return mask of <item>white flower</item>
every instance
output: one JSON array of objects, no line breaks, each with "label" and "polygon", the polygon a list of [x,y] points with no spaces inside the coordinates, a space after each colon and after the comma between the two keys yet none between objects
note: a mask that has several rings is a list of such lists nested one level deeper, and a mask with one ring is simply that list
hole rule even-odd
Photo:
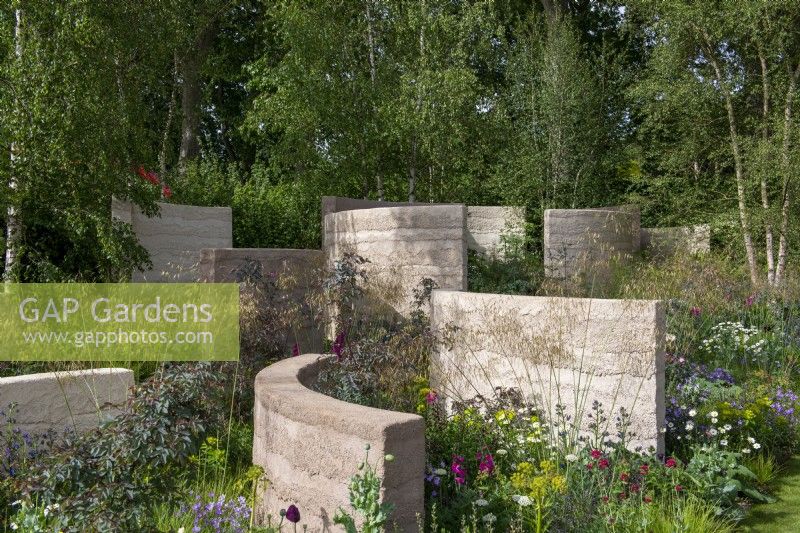
[{"label": "white flower", "polygon": [[753,448],[757,450],[761,448],[761,445],[758,443],[753,443]]},{"label": "white flower", "polygon": [[184,527],[180,527],[177,531],[177,533],[184,533],[185,530]]},{"label": "white flower", "polygon": [[494,514],[490,513],[488,513],[482,517],[482,520],[487,523],[491,523],[495,522],[497,518]]},{"label": "white flower", "polygon": [[720,442],[720,445],[723,446],[727,446],[728,442],[726,439],[722,439]]},{"label": "white flower", "polygon": [[690,417],[692,417],[696,416],[697,413],[695,409],[691,409],[688,414],[689,414]]},{"label": "white flower", "polygon": [[748,437],[747,439],[749,443],[753,444],[754,442],[755,444],[755,439],[752,437]]},{"label": "white flower", "polygon": [[16,523],[12,522],[9,527],[10,527],[11,530],[16,530],[18,529],[18,525]]},{"label": "white flower", "polygon": [[508,453],[507,450],[503,449],[499,449],[496,451],[496,455],[503,456],[507,454]]},{"label": "white flower", "polygon": [[752,451],[748,448],[744,448],[743,450],[742,448],[742,453],[747,454],[748,454]]},{"label": "white flower", "polygon": [[439,476],[444,476],[448,474],[447,470],[441,468],[437,468],[439,469],[434,470],[434,474],[438,475]]},{"label": "white flower", "polygon": [[708,416],[711,418],[715,418],[718,417],[718,413],[717,411],[713,411],[709,413],[708,412]]},{"label": "white flower", "polygon": [[44,508],[43,513],[44,516],[47,517],[49,516],[51,510],[49,505]]},{"label": "white flower", "polygon": [[519,505],[524,507],[532,504],[532,500],[527,496],[525,495],[513,495],[512,500],[516,502]]},{"label": "white flower", "polygon": [[718,423],[718,418],[713,418],[712,417],[711,422],[714,424]]},{"label": "white flower", "polygon": [[541,427],[541,423],[538,421],[532,423],[532,427],[533,429],[537,429]]},{"label": "white flower", "polygon": [[578,457],[574,454],[568,454],[565,456],[565,460],[568,462],[573,462],[577,461]]},{"label": "white flower", "polygon": [[715,436],[719,433],[718,432],[715,428],[711,428],[709,431],[709,433],[711,436]]},{"label": "white flower", "polygon": [[22,502],[21,500],[17,500],[13,502],[12,501],[11,506],[19,506],[23,503]]},{"label": "white flower", "polygon": [[690,421],[691,422],[687,422],[685,428],[688,431],[690,431],[694,429],[694,423]]},{"label": "white flower", "polygon": [[726,431],[730,431],[732,428],[733,427],[729,424],[725,424],[724,427],[724,428]]},{"label": "white flower", "polygon": [[478,499],[474,502],[476,506],[482,507],[490,505],[488,504],[490,503],[486,500],[482,498],[480,499]]}]

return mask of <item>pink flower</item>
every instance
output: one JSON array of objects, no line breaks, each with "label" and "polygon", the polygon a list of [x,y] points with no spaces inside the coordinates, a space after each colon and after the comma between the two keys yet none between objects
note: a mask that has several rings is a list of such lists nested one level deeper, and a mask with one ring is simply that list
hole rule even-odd
[{"label": "pink flower", "polygon": [[593,449],[592,451],[591,449],[590,456],[594,459],[598,459],[602,456],[602,452],[601,451],[597,449]]},{"label": "pink flower", "polygon": [[476,457],[480,460],[478,469],[480,473],[484,473],[488,475],[491,475],[495,467],[492,455],[490,454],[486,454],[478,453]]},{"label": "pink flower", "polygon": [[676,485],[675,488],[676,491],[679,492],[683,490],[683,487],[680,485]]},{"label": "pink flower", "polygon": [[747,297],[745,301],[745,306],[747,307],[751,307],[754,303],[755,299],[755,295],[751,295]]},{"label": "pink flower", "polygon": [[695,306],[691,308],[690,311],[691,316],[695,317],[699,317],[700,316],[702,311],[700,307]]},{"label": "pink flower", "polygon": [[451,466],[451,470],[455,475],[455,482],[459,485],[465,484],[466,480],[466,472],[463,466],[464,458],[463,456],[453,455]]},{"label": "pink flower", "polygon": [[607,468],[609,466],[609,462],[608,459],[604,458],[599,461],[598,462],[598,468],[602,470],[603,469]]},{"label": "pink flower", "polygon": [[669,457],[665,462],[665,466],[668,468],[674,468],[677,466],[677,462],[673,457]]},{"label": "pink flower", "polygon": [[644,476],[648,474],[649,472],[649,465],[645,464],[644,464],[640,466],[639,470],[640,474]]},{"label": "pink flower", "polygon": [[430,390],[426,395],[425,399],[427,404],[430,405],[436,402],[438,398],[438,394],[434,391]]},{"label": "pink flower", "polygon": [[292,356],[299,356],[300,354],[299,344],[295,343],[292,348]]},{"label": "pink flower", "polygon": [[172,191],[170,187],[168,185],[164,184],[162,187],[162,195],[166,198],[170,198],[172,195]]}]

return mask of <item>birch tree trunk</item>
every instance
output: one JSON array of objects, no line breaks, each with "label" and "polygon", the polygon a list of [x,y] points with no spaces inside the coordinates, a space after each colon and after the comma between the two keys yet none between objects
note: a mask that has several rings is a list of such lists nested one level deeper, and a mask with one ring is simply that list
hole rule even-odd
[{"label": "birch tree trunk", "polygon": [[[773,234],[773,230],[769,212],[769,198],[766,177],[762,171],[760,180],[761,200],[765,218],[765,240],[767,267],[767,276],[769,285],[774,285],[776,271],[774,253]],[[762,108],[763,121],[762,132],[763,149],[766,149],[769,144],[770,95],[770,90],[768,76],[768,71],[766,58],[760,46],[759,47],[759,59],[762,77],[762,97],[763,101]]]},{"label": "birch tree trunk", "polygon": [[[367,31],[369,65],[370,69],[370,77],[373,94],[376,89],[376,81],[377,77],[375,57],[375,44],[372,9],[372,0],[366,0],[366,7]],[[379,153],[376,162],[376,171],[375,176],[378,198],[379,202],[384,200],[384,191],[383,178],[381,168],[381,158]],[[376,112],[373,102],[373,112]]]},{"label": "birch tree trunk", "polygon": [[[4,272],[3,277],[6,282],[15,281],[17,277],[17,251],[20,234],[20,223],[17,210],[12,199],[7,209],[7,219]],[[14,36],[16,61],[21,61],[23,51],[22,44],[22,9],[18,7],[15,11],[15,29]],[[17,188],[17,180],[15,174],[15,166],[18,147],[17,143],[12,142],[10,148],[10,173],[8,185],[13,198],[13,193]]]},{"label": "birch tree trunk", "polygon": [[200,32],[195,41],[193,49],[188,52],[181,61],[182,89],[181,109],[183,117],[181,131],[181,140],[178,163],[180,172],[184,171],[187,163],[200,154],[199,132],[202,98],[202,84],[201,69],[210,49],[213,32],[213,24],[209,24]]},{"label": "birch tree trunk", "polygon": [[758,285],[758,273],[750,226],[749,213],[746,205],[743,161],[741,152],[734,108],[731,93],[724,78],[709,37],[707,32],[703,31],[706,43],[704,51],[714,70],[720,89],[722,90],[729,124],[730,140],[731,149],[733,154],[739,215],[749,272],[752,285]]},{"label": "birch tree trunk", "polygon": [[791,195],[789,190],[791,182],[790,154],[793,119],[793,107],[794,95],[800,75],[800,60],[795,68],[787,67],[789,71],[789,83],[785,99],[784,110],[784,120],[781,162],[783,178],[780,234],[779,238],[778,261],[775,278],[775,285],[781,285],[784,279],[788,246],[788,227]]}]

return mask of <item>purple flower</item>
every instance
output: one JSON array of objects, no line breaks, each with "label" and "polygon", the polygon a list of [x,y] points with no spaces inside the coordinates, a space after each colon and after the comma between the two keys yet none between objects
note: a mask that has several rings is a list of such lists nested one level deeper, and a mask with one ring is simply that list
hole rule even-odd
[{"label": "purple flower", "polygon": [[300,349],[298,343],[294,343],[293,347],[292,348],[292,356],[299,356],[300,354]]},{"label": "purple flower", "polygon": [[343,330],[338,333],[333,343],[332,348],[332,353],[336,356],[338,361],[341,361],[344,350],[346,337],[346,331]]},{"label": "purple flower", "polygon": [[754,304],[755,300],[755,295],[751,295],[747,297],[745,301],[745,305],[746,307],[750,307]]},{"label": "purple flower", "polygon": [[287,520],[293,523],[298,523],[301,519],[299,510],[293,503],[287,508],[285,516]]},{"label": "purple flower", "polygon": [[699,317],[701,315],[702,311],[700,307],[695,306],[691,308],[690,311],[691,316],[695,317]]}]

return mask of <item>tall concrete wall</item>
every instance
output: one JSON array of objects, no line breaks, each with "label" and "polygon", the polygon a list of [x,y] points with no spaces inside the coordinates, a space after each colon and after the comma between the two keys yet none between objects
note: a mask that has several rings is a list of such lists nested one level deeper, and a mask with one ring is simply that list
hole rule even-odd
[{"label": "tall concrete wall", "polygon": [[132,281],[167,282],[190,282],[198,280],[198,264],[200,260],[200,250],[204,248],[232,248],[232,217],[230,207],[205,207],[162,203],[158,203],[160,217],[147,217],[133,204],[113,199],[112,204],[112,216],[130,224],[140,243],[148,252],[153,265],[152,269],[146,272],[135,272]]},{"label": "tall concrete wall", "polygon": [[467,206],[466,235],[468,249],[487,254],[495,254],[502,255],[503,249],[503,237],[525,239],[525,227],[524,212],[521,208],[509,207],[477,206]]},{"label": "tall concrete wall", "polygon": [[[376,465],[382,478],[381,497],[395,506],[392,518],[400,531],[417,531],[417,514],[424,515],[424,497],[423,478],[425,463],[424,422],[420,416],[371,408],[344,402],[311,390],[325,364],[333,359],[310,354],[284,360],[268,367],[256,375],[253,462],[264,469],[269,483],[255,509],[258,522],[264,524],[267,513],[277,520],[279,511],[294,503],[299,508],[303,523],[313,532],[334,530],[332,519],[338,507],[349,510],[348,484],[364,457],[365,445],[370,444],[370,462]],[[390,453],[396,457],[393,462],[384,462],[383,456]]]},{"label": "tall concrete wall", "polygon": [[[502,236],[508,236],[524,238],[525,234],[524,212],[522,208],[510,207],[482,206],[468,206],[464,229],[468,249],[483,253],[502,253]],[[328,214],[346,211],[363,210],[390,207],[458,206],[463,204],[416,203],[375,201],[340,197],[323,196],[321,202],[323,233],[323,248],[327,247],[327,237],[330,231],[326,229],[326,218]]]},{"label": "tall concrete wall", "polygon": [[221,248],[201,249],[200,258],[200,280],[208,282],[241,282],[248,263],[257,263],[260,267],[262,276],[273,276],[277,282],[280,297],[285,298],[299,307],[300,314],[304,315],[302,321],[286,340],[287,347],[291,350],[296,344],[301,353],[315,353],[323,350],[324,330],[312,316],[307,303],[308,295],[320,285],[319,272],[325,265],[324,253],[320,250],[289,249]]},{"label": "tall concrete wall", "polygon": [[638,208],[623,206],[599,209],[549,209],[544,212],[544,259],[545,273],[548,277],[561,278],[569,278],[585,274],[604,275],[615,261],[623,261],[640,250],[640,217]]},{"label": "tall concrete wall", "polygon": [[641,241],[642,249],[648,250],[653,256],[662,257],[677,255],[692,255],[710,252],[710,226],[706,224],[693,226],[677,227],[642,228]]},{"label": "tall concrete wall", "polygon": [[631,446],[652,446],[663,452],[663,435],[658,431],[664,420],[664,355],[665,317],[662,302],[633,300],[607,300],[480,294],[438,290],[433,293],[431,318],[434,331],[446,332],[436,348],[430,369],[432,384],[447,398],[464,401],[479,394],[492,398],[495,387],[518,388],[552,419],[557,404],[561,404],[583,432],[588,431],[588,414],[593,401],[601,402],[610,421],[608,429],[612,436],[617,433],[612,423],[622,406],[631,414],[630,430],[636,434]]},{"label": "tall concrete wall", "polygon": [[17,407],[14,417],[16,421],[15,427],[29,433],[43,433],[51,429],[61,434],[67,427],[81,433],[98,426],[101,421],[117,415],[125,408],[129,392],[134,383],[133,371],[114,367],[101,369],[43,373],[0,378],[0,408],[7,411],[10,404],[15,403]]},{"label": "tall concrete wall", "polygon": [[440,288],[465,290],[467,285],[467,251],[464,233],[466,210],[463,205],[423,205],[345,211],[326,215],[327,257],[331,263],[350,251],[370,261],[365,265],[369,278],[368,289],[374,290],[370,301],[379,300],[402,315],[408,314],[414,291],[424,277],[433,279]]}]

